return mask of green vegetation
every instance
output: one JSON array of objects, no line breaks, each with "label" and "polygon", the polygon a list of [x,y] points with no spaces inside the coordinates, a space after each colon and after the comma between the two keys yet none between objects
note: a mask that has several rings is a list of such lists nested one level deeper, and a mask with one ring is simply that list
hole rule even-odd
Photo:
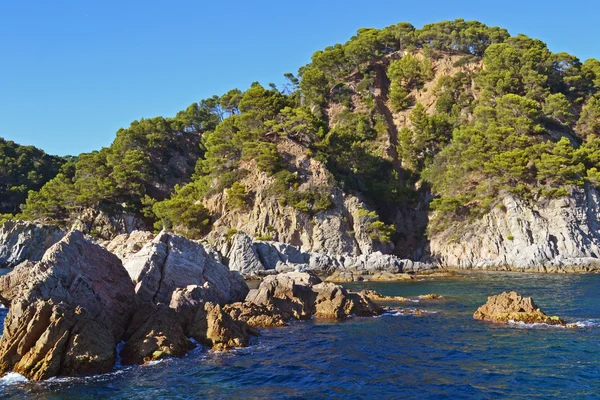
[{"label": "green vegetation", "polygon": [[155,223],[156,229],[170,229],[197,238],[209,232],[214,217],[209,209],[213,196],[221,195],[227,211],[248,209],[258,199],[275,198],[281,207],[292,207],[299,212],[316,216],[334,207],[336,193],[359,193],[373,211],[365,213],[370,237],[383,243],[393,239],[395,231],[392,225],[399,212],[426,207],[432,193],[430,234],[483,215],[496,205],[504,192],[529,201],[564,196],[575,186],[600,183],[600,62],[592,59],[583,62],[566,53],[552,53],[543,42],[520,35],[511,37],[506,30],[460,19],[427,25],[419,30],[406,22],[380,29],[361,29],[349,41],[317,51],[297,75],[285,73],[288,83],[280,90],[272,84],[265,87],[255,82],[245,91],[237,89],[195,103],[172,118],[157,117],[133,122],[129,128],[119,130],[111,147],[70,160],[51,159],[43,154],[20,156],[5,143],[0,149],[6,154],[0,163],[3,180],[0,186],[1,212],[15,213],[29,191],[22,216],[66,221],[85,207],[100,207],[115,212],[133,212]]},{"label": "green vegetation", "polygon": [[10,141],[0,138],[0,214],[16,214],[20,212],[19,206],[24,202],[30,190],[38,190],[47,182],[56,176],[63,164],[70,160],[68,157],[64,158],[48,155],[43,151],[32,146],[22,146]]}]

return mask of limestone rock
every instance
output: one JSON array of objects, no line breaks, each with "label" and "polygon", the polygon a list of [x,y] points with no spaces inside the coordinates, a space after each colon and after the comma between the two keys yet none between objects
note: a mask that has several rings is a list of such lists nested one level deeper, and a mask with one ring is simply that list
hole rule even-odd
[{"label": "limestone rock", "polygon": [[206,319],[207,327],[204,337],[196,337],[205,343],[210,343],[215,350],[225,350],[237,347],[244,347],[248,345],[251,334],[256,334],[256,331],[252,329],[244,322],[234,321],[228,313],[224,312],[220,305],[209,302],[205,304]]},{"label": "limestone rock", "polygon": [[271,306],[262,306],[247,302],[239,302],[223,306],[223,310],[231,316],[234,320],[246,322],[250,327],[273,327],[284,326],[286,323],[282,315],[281,315]]},{"label": "limestone rock", "polygon": [[261,262],[252,244],[252,240],[248,235],[241,233],[236,233],[232,238],[232,242],[231,247],[227,255],[229,261],[228,265],[230,270],[239,272],[244,275],[252,275],[265,270],[264,266]]},{"label": "limestone rock", "polygon": [[330,282],[324,282],[311,287],[317,294],[314,304],[314,316],[320,318],[341,319],[347,316],[355,315],[358,316],[369,316],[381,314],[382,312],[381,308],[371,301],[368,297],[361,293],[352,293],[347,291],[343,287]]},{"label": "limestone rock", "polygon": [[566,325],[564,321],[558,317],[551,317],[547,315],[538,308],[530,297],[525,298],[515,292],[503,292],[502,294],[488,297],[487,303],[478,308],[473,317],[475,319],[499,323],[505,323],[511,321],[527,323],[543,323],[551,325]]},{"label": "limestone rock", "polygon": [[105,245],[106,249],[116,255],[122,260],[126,259],[129,256],[138,252],[145,245],[153,240],[156,236],[153,232],[135,230],[130,233],[121,234],[117,236]]},{"label": "limestone rock", "polygon": [[135,295],[133,285],[118,258],[99,246],[85,239],[80,232],[72,231],[47,251],[40,261],[25,268],[19,268],[0,278],[0,297],[10,301],[10,309],[5,321],[4,331],[0,341],[0,373],[12,370],[20,373],[32,380],[40,380],[59,375],[76,375],[108,372],[113,366],[116,358],[115,349],[122,337],[135,305]]},{"label": "limestone rock", "polygon": [[144,245],[142,249],[124,260],[124,265],[135,285],[135,290],[139,299],[144,302],[160,303],[169,304],[173,293],[176,289],[196,285],[202,293],[202,299],[220,304],[230,303],[243,300],[248,292],[248,286],[238,272],[231,271],[225,266],[219,263],[207,254],[202,245],[178,235],[161,233],[151,242]]},{"label": "limestone rock", "polygon": [[431,236],[431,252],[433,257],[446,267],[465,269],[485,269],[536,272],[586,272],[600,269],[600,195],[597,189],[587,183],[583,188],[573,188],[569,196],[561,198],[543,201],[532,204],[505,194],[500,204],[481,219],[465,226],[461,226],[461,232],[452,229]]},{"label": "limestone rock", "polygon": [[148,227],[135,215],[123,212],[122,213],[110,214],[99,209],[93,208],[88,208],[79,213],[72,225],[72,229],[80,231],[93,237],[98,240],[111,240],[121,234],[129,234],[136,230],[142,230]]},{"label": "limestone rock", "polygon": [[310,318],[312,314],[312,307],[316,295],[311,289],[312,286],[321,282],[319,278],[309,273],[292,272],[265,277],[257,289],[250,290],[245,301],[253,303],[261,306],[272,307],[286,319],[293,318],[302,320]]},{"label": "limestone rock", "polygon": [[53,225],[45,225],[26,222],[9,220],[3,223],[0,227],[0,268],[11,268],[26,260],[33,261],[39,261],[45,253],[45,251],[64,237],[65,232],[58,227]]}]

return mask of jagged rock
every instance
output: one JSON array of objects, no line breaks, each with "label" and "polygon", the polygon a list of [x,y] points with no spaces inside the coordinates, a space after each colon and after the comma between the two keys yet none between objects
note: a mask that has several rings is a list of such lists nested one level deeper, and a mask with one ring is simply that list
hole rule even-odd
[{"label": "jagged rock", "polygon": [[248,235],[241,233],[236,233],[232,238],[231,248],[229,250],[227,257],[229,261],[228,266],[233,271],[237,271],[245,275],[252,275],[265,270],[265,268],[261,262],[252,244],[252,240]]},{"label": "jagged rock", "polygon": [[231,316],[234,320],[246,322],[250,327],[274,327],[283,326],[286,324],[284,318],[271,306],[261,306],[248,302],[239,302],[223,306],[223,310]]},{"label": "jagged rock", "polygon": [[294,272],[270,276],[264,279],[257,289],[251,290],[245,301],[274,309],[286,320],[291,318],[300,319],[307,319],[314,315],[316,317],[340,319],[350,315],[377,315],[381,309],[362,294],[348,292],[341,286],[328,282],[323,283],[319,278],[309,273]]},{"label": "jagged rock", "polygon": [[198,335],[195,336],[196,340],[206,343],[210,343],[215,350],[226,350],[232,348],[247,346],[251,335],[258,333],[249,327],[245,322],[234,321],[228,313],[224,312],[220,305],[209,302],[205,304],[206,319],[207,327],[204,333],[204,338]]},{"label": "jagged rock", "polygon": [[316,253],[309,253],[308,269],[306,269],[316,273],[325,274],[329,274],[334,273],[342,268],[342,264],[335,258],[324,254]]},{"label": "jagged rock", "polygon": [[250,302],[261,306],[272,307],[286,319],[294,318],[302,320],[310,318],[312,314],[312,307],[316,295],[311,289],[312,286],[321,282],[320,278],[308,273],[292,272],[265,277],[257,289],[250,290],[246,298],[246,302]]},{"label": "jagged rock", "polygon": [[128,338],[121,352],[122,365],[140,364],[170,356],[175,357],[180,357],[184,355],[190,350],[195,347],[185,334],[183,326],[176,312],[172,309],[163,305],[158,306],[147,304],[138,309],[129,326]]},{"label": "jagged rock", "polygon": [[0,373],[12,370],[20,373],[32,380],[40,380],[59,375],[72,375],[102,373],[111,370],[116,360],[116,346],[122,337],[135,305],[135,295],[133,285],[119,259],[101,247],[85,239],[80,232],[72,231],[46,251],[41,260],[24,268],[19,268],[0,278],[1,298],[10,301],[10,310],[5,320],[4,331],[0,341]]},{"label": "jagged rock", "polygon": [[551,317],[547,315],[538,308],[530,297],[525,298],[515,292],[503,292],[502,294],[494,296],[490,296],[485,304],[477,309],[473,316],[475,319],[499,323],[505,323],[511,321],[527,323],[543,323],[551,325],[567,325],[564,321],[558,317]]},{"label": "jagged rock", "polygon": [[411,275],[403,273],[378,272],[372,276],[371,276],[370,280],[375,281],[405,281],[415,279]]},{"label": "jagged rock", "polygon": [[107,250],[118,256],[122,260],[133,254],[134,254],[141,250],[143,246],[152,241],[157,236],[153,232],[143,231],[136,230],[128,234],[128,233],[118,235],[104,246]]},{"label": "jagged rock", "polygon": [[366,296],[362,293],[352,293],[347,291],[342,286],[329,282],[324,282],[311,287],[317,294],[314,304],[314,316],[320,318],[341,319],[347,316],[355,315],[360,316],[367,316],[378,315],[383,312],[379,306],[374,303]]},{"label": "jagged rock", "polygon": [[435,234],[431,237],[431,255],[446,267],[466,269],[490,269],[535,272],[586,272],[600,269],[600,195],[597,189],[587,183],[583,188],[577,187],[566,197],[538,202],[534,204],[505,195],[499,205],[478,221],[467,225],[460,225],[460,232],[454,228]]},{"label": "jagged rock", "polygon": [[53,225],[45,225],[26,222],[9,220],[3,223],[0,227],[0,268],[11,268],[26,260],[33,261],[39,261],[45,253],[45,251],[64,237],[65,232],[58,227]]},{"label": "jagged rock", "polygon": [[78,230],[95,238],[101,240],[111,240],[121,234],[129,234],[136,230],[142,230],[148,227],[135,215],[123,212],[115,214],[110,214],[99,209],[93,208],[88,208],[79,213],[72,225],[72,230]]},{"label": "jagged rock", "polygon": [[222,304],[234,302],[243,300],[248,292],[248,286],[238,272],[232,271],[209,256],[200,244],[177,235],[165,233],[161,233],[151,242],[147,244],[138,252],[127,257],[124,261],[124,265],[135,285],[135,290],[138,297],[142,302],[162,303],[169,304],[173,293],[176,289],[194,285],[198,286],[203,300]]}]

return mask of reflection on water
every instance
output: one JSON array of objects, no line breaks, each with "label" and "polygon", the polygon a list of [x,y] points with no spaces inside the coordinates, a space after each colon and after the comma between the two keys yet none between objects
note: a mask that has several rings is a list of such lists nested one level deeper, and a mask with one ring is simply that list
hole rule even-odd
[{"label": "reflection on water", "polygon": [[[8,398],[146,399],[151,398],[438,398],[490,398],[549,397],[590,398],[600,393],[600,353],[598,349],[600,328],[600,275],[548,275],[501,273],[470,273],[456,277],[434,280],[388,283],[357,283],[344,285],[353,289],[374,289],[386,295],[416,296],[420,294],[433,293],[444,295],[444,300],[422,300],[409,306],[437,312],[418,316],[397,315],[378,318],[356,318],[337,323],[318,321],[296,322],[287,327],[263,330],[263,336],[255,339],[250,347],[226,353],[212,352],[199,348],[182,359],[169,359],[153,365],[122,369],[110,374],[85,378],[55,379],[42,383],[0,382],[0,396]],[[578,321],[586,327],[579,329],[560,329],[543,327],[503,326],[472,320],[472,313],[489,296],[505,290],[516,290],[527,296],[533,296],[538,305],[549,314],[563,316],[569,322]]]}]

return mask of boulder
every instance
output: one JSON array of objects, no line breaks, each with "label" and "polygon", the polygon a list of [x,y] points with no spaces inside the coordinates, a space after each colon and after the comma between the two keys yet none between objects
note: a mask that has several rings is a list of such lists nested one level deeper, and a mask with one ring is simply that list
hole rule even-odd
[{"label": "boulder", "polygon": [[526,324],[540,323],[565,326],[566,324],[563,320],[558,317],[547,315],[538,308],[530,297],[525,298],[515,292],[505,292],[495,296],[490,296],[485,304],[477,309],[473,316],[474,319],[499,323],[506,323],[510,321],[528,323]]},{"label": "boulder", "polygon": [[312,308],[316,295],[311,289],[312,286],[321,282],[319,278],[309,273],[291,272],[265,277],[257,289],[250,290],[245,301],[262,306],[271,307],[283,316],[286,320],[292,318],[301,320],[310,318],[312,314]]},{"label": "boulder", "polygon": [[325,279],[326,282],[341,282],[339,283],[350,282],[363,281],[364,277],[360,275],[356,275],[353,273],[349,271],[336,271]]},{"label": "boulder", "polygon": [[196,346],[188,339],[180,319],[174,310],[163,305],[159,306],[148,304],[137,310],[130,324],[127,340],[121,351],[121,359],[123,365],[139,364],[171,356],[181,357]]},{"label": "boulder", "polygon": [[340,319],[350,316],[367,316],[378,315],[383,312],[381,308],[370,300],[368,297],[361,293],[352,293],[347,291],[342,286],[329,282],[324,282],[311,287],[317,294],[314,304],[314,316],[319,318]]},{"label": "boulder", "polygon": [[65,234],[63,230],[56,226],[52,225],[45,225],[26,222],[9,220],[3,223],[0,227],[0,268],[11,268],[26,260],[33,261],[40,261],[46,250],[63,238]]},{"label": "boulder", "polygon": [[243,347],[247,346],[251,335],[258,335],[257,331],[251,328],[244,322],[236,321],[227,313],[223,309],[220,305],[208,302],[205,305],[204,309],[206,313],[206,331],[200,330],[196,332],[192,332],[195,339],[206,344],[211,345],[214,350],[225,350],[238,347]]},{"label": "boulder", "polygon": [[306,273],[293,272],[268,277],[263,280],[257,289],[251,290],[245,301],[272,309],[279,313],[284,320],[292,318],[301,320],[313,317],[340,319],[352,315],[366,316],[379,314],[382,309],[362,294],[348,292],[341,286],[328,282],[323,283],[319,278],[312,274]]},{"label": "boulder", "polygon": [[48,249],[40,261],[18,269],[0,278],[0,295],[4,301],[10,301],[10,309],[5,321],[3,334],[0,340],[0,374],[12,370],[21,374],[32,380],[41,380],[54,376],[104,373],[112,369],[116,359],[116,346],[121,340],[135,305],[135,294],[133,285],[119,259],[108,251],[84,238],[83,234],[73,230],[57,243]]},{"label": "boulder", "polygon": [[248,302],[239,302],[223,306],[223,310],[231,316],[234,320],[246,322],[250,327],[277,327],[286,325],[285,319],[272,306],[263,306]]},{"label": "boulder", "polygon": [[236,233],[232,238],[231,246],[227,254],[229,270],[236,271],[244,275],[254,275],[266,269],[261,262],[252,244],[252,240],[248,235],[241,233]]},{"label": "boulder", "polygon": [[124,265],[135,285],[135,289],[138,299],[143,302],[157,304],[161,303],[169,304],[175,290],[193,285],[197,286],[197,290],[201,292],[200,296],[203,300],[220,304],[224,304],[243,300],[248,292],[248,287],[240,274],[227,268],[208,255],[201,244],[173,234],[161,233],[151,242],[144,245],[140,251],[124,259]]},{"label": "boulder", "polygon": [[141,231],[137,230],[130,233],[121,234],[117,236],[105,245],[106,249],[116,255],[122,260],[126,259],[129,256],[136,253],[141,250],[143,246],[152,241],[157,236],[154,233],[146,231]]}]

